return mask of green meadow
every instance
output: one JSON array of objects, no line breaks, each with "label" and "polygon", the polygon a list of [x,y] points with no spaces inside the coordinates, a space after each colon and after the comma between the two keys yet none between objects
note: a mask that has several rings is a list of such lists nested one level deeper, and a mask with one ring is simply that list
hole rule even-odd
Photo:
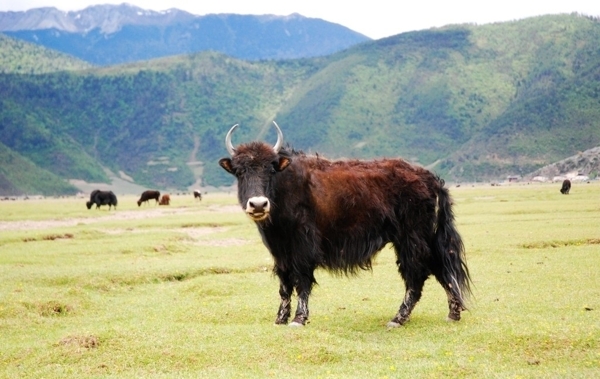
[{"label": "green meadow", "polygon": [[600,182],[574,184],[569,196],[559,194],[559,184],[451,187],[458,227],[465,242],[474,295],[460,322],[446,323],[447,305],[444,292],[433,278],[428,281],[422,298],[405,327],[389,330],[385,326],[398,310],[404,289],[389,247],[380,252],[372,269],[353,277],[338,277],[320,269],[311,300],[311,322],[303,329],[273,325],[279,301],[277,278],[272,275],[272,260],[251,221],[241,212],[234,195],[208,193],[200,203],[191,196],[174,195],[170,206],[137,205],[135,196],[119,196],[118,210],[87,210],[83,198],[51,198],[0,202],[0,378],[470,378],[600,378]]}]

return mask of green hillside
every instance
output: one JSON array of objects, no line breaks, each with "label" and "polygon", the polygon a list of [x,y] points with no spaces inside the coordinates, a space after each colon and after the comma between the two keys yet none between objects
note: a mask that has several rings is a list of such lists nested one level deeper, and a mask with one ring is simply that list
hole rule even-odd
[{"label": "green hillside", "polygon": [[589,18],[573,15],[539,17],[515,22],[477,26],[457,26],[407,33],[362,45],[339,56],[331,57],[333,63],[309,80],[302,95],[292,100],[280,118],[280,125],[292,124],[323,125],[323,134],[307,145],[334,155],[369,157],[400,155],[432,167],[450,180],[485,180],[511,174],[531,172],[533,168],[600,144],[600,108],[598,103],[600,56],[600,23]]},{"label": "green hillside", "polygon": [[77,193],[77,189],[59,177],[45,170],[41,169],[28,159],[8,149],[4,144],[0,143],[0,177],[0,187],[2,196],[15,196],[31,194],[42,195],[58,195],[73,194]]},{"label": "green hillside", "polygon": [[[294,89],[313,67],[310,63],[302,65],[285,62],[247,63],[212,52],[153,61],[147,64],[123,66],[82,73],[57,73],[45,75],[0,75],[0,119],[2,130],[1,141],[10,148],[28,157],[41,167],[68,179],[81,179],[95,182],[108,180],[101,166],[130,175],[139,183],[158,188],[184,188],[196,181],[187,163],[191,161],[214,162],[224,153],[223,141],[227,128],[236,122],[248,125],[240,134],[240,138],[256,138],[259,127],[268,125],[275,116],[290,88]],[[227,176],[209,165],[203,170],[207,184],[221,184]]]},{"label": "green hillside", "polygon": [[600,144],[600,21],[577,15],[558,15],[481,26],[463,25],[406,33],[357,46],[343,52],[319,59],[246,62],[215,53],[202,53],[92,70],[34,75],[0,74],[0,141],[41,168],[67,180],[108,181],[102,167],[131,176],[139,184],[159,188],[185,188],[193,184],[201,172],[203,185],[229,185],[232,180],[215,162],[226,154],[223,141],[228,128],[235,123],[242,124],[234,136],[234,144],[257,138],[274,141],[271,121],[275,119],[283,130],[286,141],[303,150],[323,153],[331,157],[404,157],[430,167],[451,181],[498,180],[510,174],[522,174]]},{"label": "green hillside", "polygon": [[94,67],[89,63],[71,56],[30,43],[20,40],[12,38],[0,33],[0,73],[39,74],[64,70],[79,70]]}]

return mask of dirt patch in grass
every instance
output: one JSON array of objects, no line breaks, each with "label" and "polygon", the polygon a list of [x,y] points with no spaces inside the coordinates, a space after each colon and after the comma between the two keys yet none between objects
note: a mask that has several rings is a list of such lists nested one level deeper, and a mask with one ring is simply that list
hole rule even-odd
[{"label": "dirt patch in grass", "polygon": [[248,241],[244,239],[236,238],[232,238],[216,239],[206,240],[201,238],[210,234],[224,232],[228,230],[228,228],[216,226],[214,227],[185,227],[181,230],[194,240],[194,245],[203,246],[215,246],[219,247],[236,246],[242,246],[248,243]]},{"label": "dirt patch in grass", "polygon": [[37,303],[24,303],[25,307],[29,309],[34,311],[40,315],[44,317],[61,316],[66,315],[72,313],[74,309],[72,306],[56,301],[47,301],[49,302]]},{"label": "dirt patch in grass", "polygon": [[78,349],[91,349],[99,347],[100,343],[99,338],[93,335],[86,336],[69,336],[64,338],[59,341],[58,346],[68,346],[75,347]]},{"label": "dirt patch in grass", "polygon": [[44,236],[42,238],[43,240],[47,240],[66,239],[71,239],[74,237],[73,234],[69,233],[64,233],[66,234],[55,234]]},{"label": "dirt patch in grass", "polygon": [[237,246],[242,246],[247,244],[248,242],[247,240],[235,238],[226,238],[228,239],[214,240],[198,241],[194,244],[204,246],[216,246],[220,247]]},{"label": "dirt patch in grass", "polygon": [[211,234],[215,233],[224,232],[228,229],[224,227],[185,227],[181,230],[190,237],[195,239]]},{"label": "dirt patch in grass", "polygon": [[592,239],[575,240],[559,241],[545,241],[537,242],[522,244],[521,247],[528,249],[541,249],[550,247],[555,248],[571,246],[594,245],[600,244],[600,239],[594,238]]},{"label": "dirt patch in grass", "polygon": [[70,239],[74,238],[74,235],[70,233],[66,233],[64,234],[52,234],[40,237],[40,238],[29,237],[23,238],[23,242],[32,242],[42,240],[53,241],[59,239]]},{"label": "dirt patch in grass", "polygon": [[148,233],[148,231],[137,230],[133,228],[126,228],[124,229],[119,229],[103,230],[104,233],[112,235],[118,235],[128,233]]},{"label": "dirt patch in grass", "polygon": [[[52,219],[35,221],[33,220],[9,221],[0,221],[0,231],[19,230],[37,230],[54,228],[75,226],[81,224],[92,224],[109,220],[129,220],[146,219],[158,217],[164,215],[182,214],[190,211],[190,209],[182,208],[172,208],[156,207],[151,209],[144,209],[132,211],[108,211],[100,217],[61,219],[63,220]],[[220,207],[210,207],[217,211],[227,213],[231,211],[229,206],[224,206]]]},{"label": "dirt patch in grass", "polygon": [[210,211],[225,213],[239,213],[243,212],[243,211],[239,205],[224,205],[226,206],[220,205],[212,205],[208,207],[209,212]]},{"label": "dirt patch in grass", "polygon": [[[261,273],[270,271],[270,267],[264,266],[258,266],[242,268],[234,268],[218,266],[200,268],[193,270],[156,273],[151,273],[136,275],[118,276],[107,279],[111,287],[116,286],[120,286],[130,288],[137,285],[145,285],[151,283],[176,282],[184,282],[198,277],[210,275],[240,274],[251,273]],[[90,287],[105,290],[107,286],[106,282],[93,284]]]}]

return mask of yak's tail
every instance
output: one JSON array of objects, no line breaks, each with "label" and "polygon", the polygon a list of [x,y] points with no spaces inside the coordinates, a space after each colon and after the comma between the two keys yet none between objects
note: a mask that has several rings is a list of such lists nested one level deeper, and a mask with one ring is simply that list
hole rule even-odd
[{"label": "yak's tail", "polygon": [[466,264],[464,244],[455,226],[454,214],[452,208],[452,201],[448,190],[444,185],[444,181],[439,178],[438,203],[438,207],[436,224],[435,245],[436,252],[442,265],[441,275],[438,279],[444,287],[448,286],[450,290],[459,301],[463,309],[467,309],[465,301],[471,294],[471,281],[469,271]]}]

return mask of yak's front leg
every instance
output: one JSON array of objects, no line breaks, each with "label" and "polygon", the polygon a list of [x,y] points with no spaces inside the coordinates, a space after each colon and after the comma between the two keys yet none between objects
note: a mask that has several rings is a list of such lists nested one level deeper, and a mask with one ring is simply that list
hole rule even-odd
[{"label": "yak's front leg", "polygon": [[276,273],[280,280],[280,285],[279,292],[281,300],[279,308],[275,322],[278,325],[283,324],[287,324],[291,313],[291,299],[293,288],[289,273],[276,269]]},{"label": "yak's front leg", "polygon": [[298,298],[298,302],[296,311],[294,319],[290,325],[293,326],[302,326],[306,324],[308,320],[309,315],[309,311],[308,302],[311,291],[313,285],[316,281],[314,277],[314,268],[311,268],[304,271],[310,274],[308,275],[300,275],[296,282],[296,291]]},{"label": "yak's front leg", "polygon": [[298,294],[298,301],[295,316],[290,326],[304,326],[308,319],[309,313],[308,304],[308,300],[309,294],[305,292]]}]

